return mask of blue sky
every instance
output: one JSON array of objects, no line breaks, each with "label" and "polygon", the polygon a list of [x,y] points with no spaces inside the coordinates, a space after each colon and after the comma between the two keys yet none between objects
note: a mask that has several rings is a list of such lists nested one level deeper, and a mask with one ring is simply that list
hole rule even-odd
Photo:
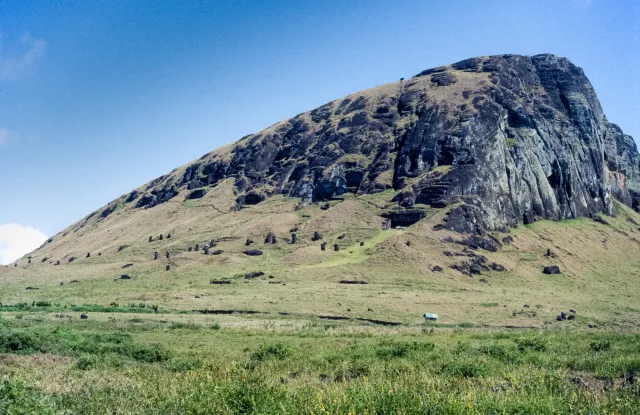
[{"label": "blue sky", "polygon": [[565,56],[584,69],[596,89],[608,119],[639,140],[640,136],[640,3],[634,0],[448,1],[175,1],[84,1],[80,2],[0,0],[0,264],[39,245],[44,235],[52,235],[104,204],[140,185],[219,146],[349,93],[414,75],[424,69],[474,56],[509,53],[530,55],[547,52]]}]

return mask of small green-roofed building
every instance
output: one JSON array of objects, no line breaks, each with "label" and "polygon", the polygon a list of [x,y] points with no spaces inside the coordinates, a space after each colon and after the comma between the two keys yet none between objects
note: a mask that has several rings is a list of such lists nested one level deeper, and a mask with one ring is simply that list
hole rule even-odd
[{"label": "small green-roofed building", "polygon": [[430,321],[436,321],[438,317],[438,315],[433,313],[426,313],[424,314],[425,320]]}]

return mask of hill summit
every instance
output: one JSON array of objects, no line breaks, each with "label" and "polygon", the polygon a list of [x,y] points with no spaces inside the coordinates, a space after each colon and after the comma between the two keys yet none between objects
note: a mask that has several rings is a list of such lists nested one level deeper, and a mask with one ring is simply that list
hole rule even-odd
[{"label": "hill summit", "polygon": [[[612,197],[638,210],[640,203],[640,155],[632,138],[607,121],[592,87],[582,70],[566,59],[546,54],[530,57],[507,55],[468,59],[451,65],[426,70],[411,78],[348,96],[292,118],[209,154],[122,197],[95,214],[106,219],[121,204],[134,209],[149,209],[172,200],[201,198],[224,179],[234,179],[235,209],[258,203],[276,194],[299,198],[301,204],[326,201],[346,194],[369,194],[391,189],[399,191],[394,200],[399,207],[410,208],[422,204],[440,208],[456,203],[463,203],[452,215],[466,218],[450,225],[453,230],[465,231],[485,229],[496,230],[543,218],[556,220],[612,212]],[[408,225],[424,216],[420,211],[393,212],[394,223]]]}]

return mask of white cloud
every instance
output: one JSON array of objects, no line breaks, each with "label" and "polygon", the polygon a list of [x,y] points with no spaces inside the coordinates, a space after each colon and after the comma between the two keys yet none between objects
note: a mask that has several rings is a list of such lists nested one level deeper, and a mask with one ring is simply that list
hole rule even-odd
[{"label": "white cloud", "polygon": [[12,131],[8,129],[0,128],[0,146],[2,146],[7,143],[9,139],[12,134]]},{"label": "white cloud", "polygon": [[[7,80],[11,80],[17,78],[32,67],[45,53],[47,44],[45,40],[33,38],[28,35],[21,36],[21,43],[27,46],[27,50],[19,56],[6,56],[0,48],[0,79]],[[0,40],[2,39],[0,35]]]},{"label": "white cloud", "polygon": [[32,227],[27,227],[16,224],[8,224],[4,225],[0,225],[0,264],[5,265],[14,261],[37,248],[47,240],[47,236],[40,231]]}]

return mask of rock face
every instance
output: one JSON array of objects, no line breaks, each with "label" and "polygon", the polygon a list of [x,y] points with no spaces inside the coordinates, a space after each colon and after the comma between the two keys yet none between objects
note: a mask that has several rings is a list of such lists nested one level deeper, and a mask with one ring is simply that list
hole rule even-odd
[{"label": "rock face", "polygon": [[413,205],[424,204],[439,208],[458,203],[444,227],[457,231],[482,235],[486,230],[498,230],[543,218],[555,220],[613,212],[613,198],[640,210],[640,157],[633,139],[607,120],[591,85],[582,70],[564,58],[544,54],[534,56],[504,55],[469,59],[450,65],[424,71],[410,79],[354,94],[277,124],[204,156],[191,164],[159,178],[111,203],[100,215],[106,219],[119,203],[131,204],[131,208],[151,208],[183,193],[189,198],[203,197],[208,188],[226,179],[234,179],[237,200],[234,210],[258,203],[276,194],[298,197],[302,204],[331,200],[347,193],[374,193],[392,189],[398,192],[393,200],[400,209],[386,215],[394,225],[406,226],[422,218]]}]

